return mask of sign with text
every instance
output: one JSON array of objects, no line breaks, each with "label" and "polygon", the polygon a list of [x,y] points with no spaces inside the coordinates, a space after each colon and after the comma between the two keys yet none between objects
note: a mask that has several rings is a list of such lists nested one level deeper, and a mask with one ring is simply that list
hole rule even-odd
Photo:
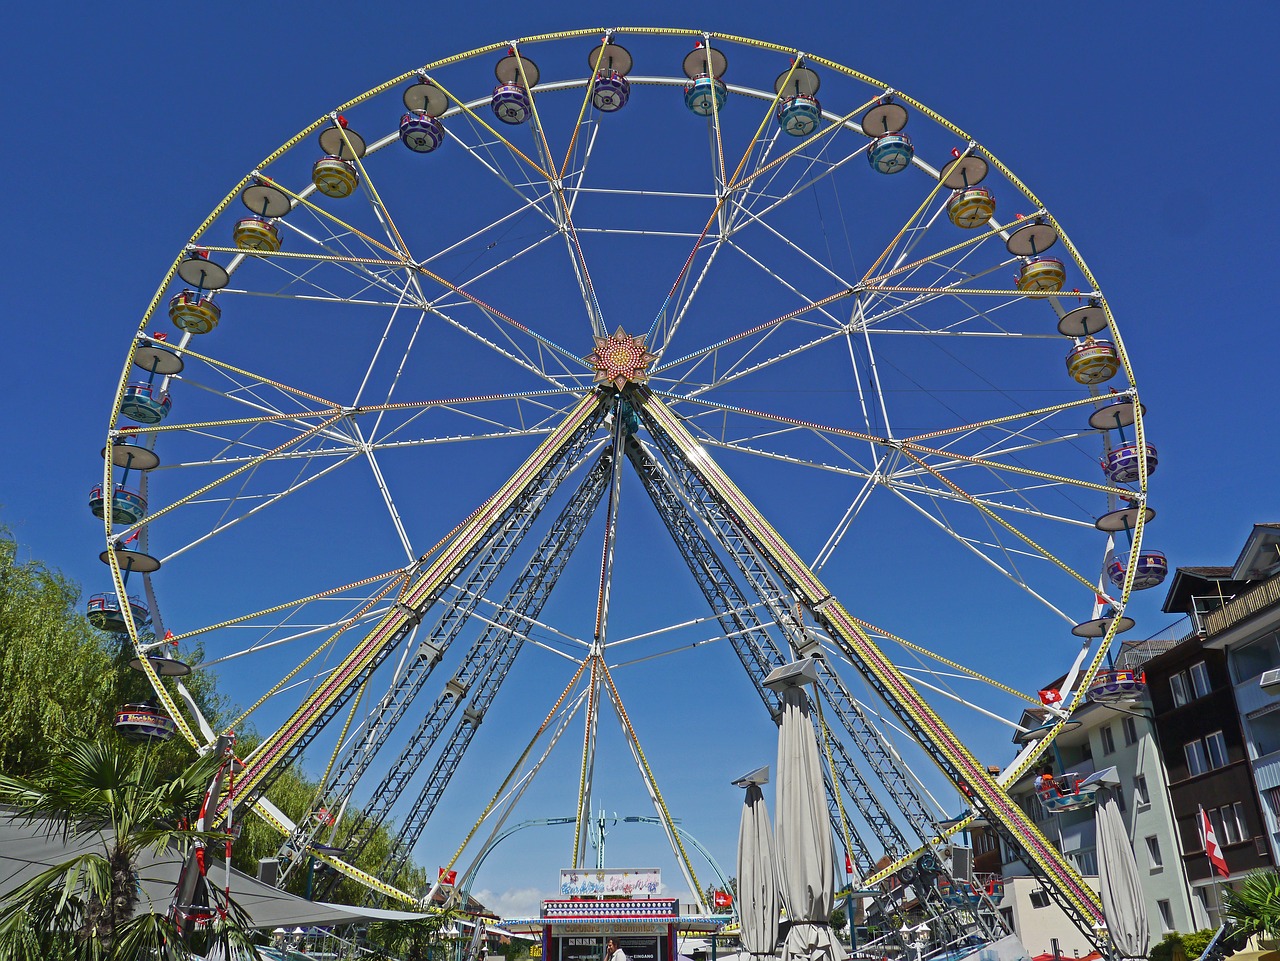
[{"label": "sign with text", "polygon": [[562,869],[560,873],[560,893],[562,897],[607,897],[654,898],[658,896],[661,887],[660,868],[646,869],[616,869],[584,870]]},{"label": "sign with text", "polygon": [[[552,940],[554,961],[607,961],[605,942],[607,938],[615,935],[602,933],[594,935],[571,934],[553,936]],[[617,934],[619,946],[630,961],[667,961],[670,940],[666,933],[658,934],[639,934],[629,931],[624,934]]]}]

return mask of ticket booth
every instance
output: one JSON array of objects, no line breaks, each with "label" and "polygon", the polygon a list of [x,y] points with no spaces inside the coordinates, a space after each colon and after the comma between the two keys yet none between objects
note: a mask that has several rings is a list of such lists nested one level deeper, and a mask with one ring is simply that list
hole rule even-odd
[{"label": "ticket booth", "polygon": [[681,918],[679,900],[657,896],[661,886],[659,869],[561,870],[560,897],[543,901],[540,918],[544,961],[605,961],[607,938],[615,938],[629,961],[677,961],[679,935],[697,931],[714,935],[721,923],[706,917]]}]

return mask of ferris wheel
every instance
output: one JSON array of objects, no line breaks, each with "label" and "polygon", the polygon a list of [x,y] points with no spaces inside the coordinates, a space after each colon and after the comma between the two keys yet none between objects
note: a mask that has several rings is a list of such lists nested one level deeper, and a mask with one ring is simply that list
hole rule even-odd
[{"label": "ferris wheel", "polygon": [[[1156,466],[1128,356],[1105,297],[1055,215],[981,143],[909,95],[818,55],[759,41],[672,28],[582,29],[490,45],[406,72],[332,110],[287,141],[230,189],[175,257],[129,344],[91,507],[104,519],[111,588],[89,602],[95,624],[129,637],[157,700],[122,710],[121,730],[212,745],[217,735],[180,695],[187,670],[214,670],[262,741],[246,758],[227,803],[253,805],[291,840],[386,894],[395,864],[374,879],[321,848],[322,811],[358,811],[357,832],[397,822],[402,865],[469,749],[496,732],[513,770],[494,799],[535,770],[546,744],[581,724],[582,764],[566,802],[578,810],[574,866],[584,860],[598,716],[613,703],[657,801],[660,761],[645,757],[625,711],[628,676],[677,685],[682,661],[715,650],[718,672],[736,672],[763,725],[778,713],[764,677],[795,657],[818,656],[832,818],[857,876],[870,886],[908,870],[934,916],[998,936],[999,916],[953,905],[944,844],[954,827],[913,769],[927,759],[1028,856],[1032,870],[1086,932],[1100,916],[1096,897],[1003,789],[1032,768],[1083,697],[1131,696],[1136,682],[1111,662],[1130,592],[1160,583],[1166,559],[1143,545],[1149,476]],[[997,778],[966,744],[970,712],[1015,719],[1030,705],[1044,721]],[[262,797],[279,770],[303,759],[326,785],[313,825],[291,822]],[[485,724],[519,685],[528,732]],[[1042,705],[1035,685],[1064,674],[1062,703]]]}]

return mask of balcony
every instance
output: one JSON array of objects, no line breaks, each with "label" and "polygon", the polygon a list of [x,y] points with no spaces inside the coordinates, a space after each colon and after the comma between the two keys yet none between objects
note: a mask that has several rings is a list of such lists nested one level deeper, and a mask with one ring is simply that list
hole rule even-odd
[{"label": "balcony", "polygon": [[1203,622],[1206,633],[1211,636],[1221,633],[1250,617],[1280,603],[1280,574],[1277,574],[1229,600],[1220,607],[1204,616]]}]

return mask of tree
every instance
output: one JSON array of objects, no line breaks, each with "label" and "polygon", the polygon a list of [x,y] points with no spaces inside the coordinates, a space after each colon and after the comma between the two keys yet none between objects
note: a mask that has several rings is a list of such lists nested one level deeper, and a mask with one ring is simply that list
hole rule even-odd
[{"label": "tree", "polygon": [[[139,872],[138,859],[143,852],[199,842],[211,845],[225,840],[226,835],[190,830],[181,826],[199,807],[221,760],[211,755],[198,758],[175,777],[166,777],[148,747],[128,747],[113,737],[104,741],[73,741],[30,780],[0,774],[0,801],[17,809],[19,818],[29,823],[45,821],[65,838],[89,843],[89,847],[4,894],[0,909],[0,956],[21,961],[72,959],[90,961],[179,956],[181,939],[176,923],[164,915],[137,912]],[[216,926],[212,936],[227,946],[247,947],[242,917],[232,904],[231,913]]]},{"label": "tree", "polygon": [[1225,918],[1230,925],[1230,934],[1242,938],[1260,935],[1270,938],[1280,938],[1280,874],[1275,870],[1258,870],[1247,875],[1236,889],[1224,888],[1222,894]]},{"label": "tree", "polygon": [[117,703],[117,679],[101,636],[75,608],[80,594],[74,585],[37,562],[20,562],[17,544],[8,532],[0,527],[0,771],[15,775],[30,774],[53,753],[53,747],[68,738],[87,737],[100,733],[109,722],[104,716],[103,705]]},{"label": "tree", "polygon": [[447,961],[449,947],[456,937],[456,933],[447,933],[453,926],[457,916],[456,908],[441,908],[438,913],[420,920],[379,922],[370,926],[369,933],[370,946],[375,953],[375,957],[400,959],[404,961]]},{"label": "tree", "polygon": [[829,927],[838,933],[844,930],[847,924],[847,920],[845,912],[843,908],[835,908],[831,910],[829,917]]}]

